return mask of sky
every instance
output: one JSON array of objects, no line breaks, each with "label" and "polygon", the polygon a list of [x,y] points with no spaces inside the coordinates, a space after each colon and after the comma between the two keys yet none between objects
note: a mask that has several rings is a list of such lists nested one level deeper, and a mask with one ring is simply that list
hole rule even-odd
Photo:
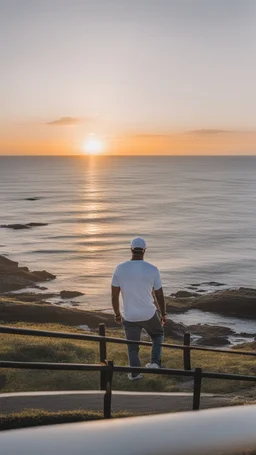
[{"label": "sky", "polygon": [[104,144],[104,152],[111,154],[256,154],[256,1],[252,0],[0,0],[0,53],[1,69],[0,100],[0,154],[78,154],[83,152],[83,145],[92,134]]}]

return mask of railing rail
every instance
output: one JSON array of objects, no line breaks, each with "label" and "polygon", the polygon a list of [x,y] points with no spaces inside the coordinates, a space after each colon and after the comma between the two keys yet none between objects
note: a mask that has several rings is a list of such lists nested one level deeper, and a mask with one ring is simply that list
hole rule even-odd
[{"label": "railing rail", "polygon": [[[99,342],[102,336],[100,335],[95,335],[81,334],[65,332],[58,332],[37,330],[8,327],[0,325],[0,333],[13,334],[29,336],[34,336],[45,337],[70,339],[85,340],[95,342]],[[192,350],[224,353],[226,354],[250,356],[256,356],[256,352],[235,350],[227,350],[223,349],[206,347],[186,345],[171,344],[167,343],[162,343],[162,347],[166,348],[192,351]],[[119,338],[104,336],[105,342],[119,344],[138,344],[144,346],[152,346],[151,342],[143,341],[136,341]]]},{"label": "railing rail", "polygon": [[142,341],[138,342],[129,340],[105,336],[105,325],[100,323],[99,330],[99,336],[92,335],[24,329],[12,327],[0,326],[0,333],[29,336],[46,337],[64,339],[85,340],[99,343],[100,351],[100,364],[94,364],[57,363],[41,362],[30,362],[8,361],[0,360],[0,368],[21,369],[60,370],[83,371],[93,371],[100,372],[100,389],[105,390],[104,401],[104,418],[111,418],[111,409],[112,381],[114,372],[121,373],[137,373],[187,377],[192,377],[194,381],[192,410],[199,410],[200,406],[201,388],[202,378],[214,379],[235,380],[252,381],[256,382],[256,376],[210,372],[204,371],[200,368],[191,369],[190,351],[193,349],[213,352],[222,352],[231,354],[250,355],[255,356],[256,352],[223,350],[210,348],[201,348],[190,345],[190,339],[189,334],[185,334],[184,339],[184,345],[178,345],[163,343],[162,346],[166,348],[179,349],[183,349],[184,370],[164,368],[157,369],[138,367],[133,367],[114,365],[112,361],[107,361],[107,342],[122,344],[132,344],[134,343],[147,346],[152,346],[151,343]]}]

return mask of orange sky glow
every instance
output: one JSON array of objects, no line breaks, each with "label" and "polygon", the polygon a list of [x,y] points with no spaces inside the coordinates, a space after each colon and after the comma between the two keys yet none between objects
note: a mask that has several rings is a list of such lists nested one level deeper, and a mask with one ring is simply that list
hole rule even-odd
[{"label": "orange sky glow", "polygon": [[[193,131],[165,134],[150,134],[146,133],[138,134],[121,134],[116,136],[104,135],[95,135],[104,145],[102,151],[98,154],[107,155],[242,155],[246,155],[255,154],[256,146],[256,132],[223,131],[211,130],[197,130]],[[7,128],[0,137],[0,155],[76,155],[87,154],[84,144],[89,136],[77,128],[73,127],[62,126],[60,131],[55,131],[45,132],[43,128],[32,127],[30,132],[23,124],[18,127]],[[51,128],[54,130],[60,128]]]}]

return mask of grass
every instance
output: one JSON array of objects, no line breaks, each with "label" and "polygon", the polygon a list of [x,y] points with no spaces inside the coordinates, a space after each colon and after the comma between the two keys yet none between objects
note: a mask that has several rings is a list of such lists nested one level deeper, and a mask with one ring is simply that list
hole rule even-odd
[{"label": "grass", "polygon": [[[82,422],[86,421],[99,420],[103,419],[103,415],[99,412],[82,410],[70,411],[64,411],[52,412],[44,411],[36,409],[26,409],[20,412],[17,412],[6,415],[4,414],[0,414],[0,431],[22,428],[37,426],[59,424],[75,422]],[[123,412],[119,412],[117,413],[113,413],[113,418],[120,418],[127,417],[131,416],[131,414]]]},{"label": "grass", "polygon": [[[206,371],[235,374],[248,375],[255,375],[256,373],[255,357],[240,356],[233,354],[231,349],[230,354],[225,354],[203,351],[191,351],[192,367],[199,367]],[[207,378],[202,380],[202,389],[204,392],[215,393],[229,393],[238,391],[239,389],[248,388],[256,385],[256,381],[252,382],[228,380],[210,379]]]},{"label": "grass", "polygon": [[[25,361],[82,363],[99,363],[99,344],[94,342],[32,337],[16,335],[0,334],[0,356],[1,360]],[[99,388],[99,373],[95,372],[67,371],[27,370],[1,369],[0,374],[0,392],[42,391],[69,390],[94,390]],[[192,368],[200,367],[208,371],[236,373],[252,375],[256,374],[255,358],[245,357],[230,354],[212,353],[192,351],[191,357],[192,361]],[[155,375],[144,375],[143,381],[130,382],[125,374],[114,374],[113,381],[113,390],[155,391],[164,392],[179,391],[184,381],[180,378]],[[202,392],[221,393],[235,392],[243,388],[248,388],[254,384],[248,382],[205,379],[202,385]],[[12,326],[43,330],[85,333],[83,330],[58,324],[38,324],[21,322]],[[113,360],[115,365],[127,365],[127,357],[126,346],[107,343],[107,356],[109,360]],[[183,354],[181,350],[163,349],[163,364],[168,368],[183,369]],[[141,346],[140,354],[143,366],[150,360],[150,348]],[[123,337],[123,331],[119,330],[107,330],[107,334],[111,336]],[[172,339],[166,341],[173,343]]]}]

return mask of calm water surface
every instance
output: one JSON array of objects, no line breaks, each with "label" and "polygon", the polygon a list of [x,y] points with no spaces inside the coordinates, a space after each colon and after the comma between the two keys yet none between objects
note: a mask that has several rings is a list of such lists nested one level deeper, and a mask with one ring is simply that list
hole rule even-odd
[{"label": "calm water surface", "polygon": [[[164,288],[167,295],[196,282],[219,281],[228,286],[255,286],[256,254],[256,157],[108,157],[0,157],[0,223],[47,222],[49,226],[28,230],[16,231],[0,229],[0,252],[31,268],[44,269],[56,274],[58,278],[48,286],[50,290],[75,289],[86,293],[78,301],[83,308],[97,309],[110,307],[110,282],[112,271],[117,263],[129,258],[129,240],[136,235],[144,236],[148,244],[147,259],[159,267],[162,275]],[[27,197],[40,197],[38,201],[26,201]]]}]

